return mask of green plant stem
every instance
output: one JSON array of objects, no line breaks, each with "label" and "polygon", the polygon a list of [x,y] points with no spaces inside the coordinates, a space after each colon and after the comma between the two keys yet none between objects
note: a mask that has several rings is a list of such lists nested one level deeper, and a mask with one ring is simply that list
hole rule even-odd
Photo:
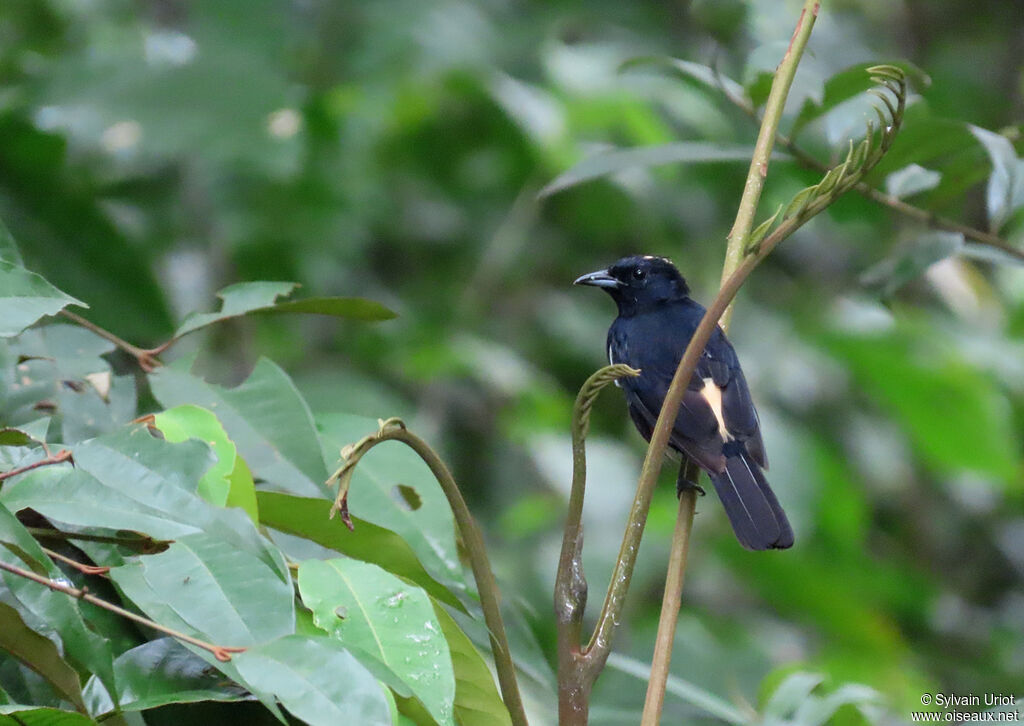
[{"label": "green plant stem", "polygon": [[675,632],[675,627],[681,605],[681,596],[686,569],[690,536],[695,512],[697,493],[696,489],[690,488],[683,491],[679,499],[679,508],[674,531],[658,628],[644,708],[644,714],[651,714],[654,719],[651,723],[656,723],[662,711],[669,672],[670,661]]},{"label": "green plant stem", "polygon": [[528,726],[500,607],[499,592],[486,551],[484,539],[452,475],[443,461],[426,442],[406,429],[404,423],[395,418],[381,423],[381,429],[375,434],[365,437],[347,452],[346,463],[339,472],[351,470],[362,456],[378,444],[388,441],[399,441],[410,447],[426,464],[438,482],[448,501],[464,543],[479,593],[486,626],[489,631],[491,646],[503,700],[510,714],[514,726]]},{"label": "green plant stem", "polygon": [[[656,480],[668,436],[667,429],[660,437],[658,428],[669,428],[668,411],[673,423],[687,384],[716,324],[720,322],[723,329],[728,328],[732,299],[751,270],[782,238],[769,244],[770,237],[761,244],[757,254],[744,258],[767,172],[771,154],[788,93],[820,8],[819,0],[806,0],[788,48],[776,71],[734,224],[729,235],[719,294],[702,321],[682,358],[662,407],[644,466],[645,474],[652,455],[658,456],[651,484]],[[673,537],[651,672],[641,724],[645,726],[655,726],[660,722],[684,583],[690,535],[695,512],[696,492],[691,489],[683,492]],[[751,262],[744,275],[738,277],[738,272]]]},{"label": "green plant stem", "polygon": [[230,661],[233,653],[244,652],[246,648],[215,645],[170,628],[90,594],[86,588],[77,588],[60,583],[14,565],[0,561],[0,569],[30,580],[53,590],[90,603],[118,615],[208,651],[218,660],[222,662]]},{"label": "green plant stem", "polygon": [[[744,253],[757,210],[778,128],[793,79],[819,11],[820,0],[805,0],[801,13],[788,48],[776,71],[771,90],[765,106],[765,110],[734,224],[728,236],[728,244],[722,276],[722,283],[737,268]],[[722,323],[727,328],[731,312],[727,311]]]},{"label": "green plant stem", "polygon": [[581,631],[588,590],[581,559],[583,540],[582,517],[586,478],[585,440],[589,424],[590,411],[600,391],[609,383],[622,377],[639,375],[639,371],[622,364],[605,366],[590,376],[581,388],[574,404],[572,423],[573,471],[570,498],[554,592],[554,608],[556,617],[558,656],[559,724],[586,724],[590,690],[608,654],[592,649],[584,650],[581,646]]}]

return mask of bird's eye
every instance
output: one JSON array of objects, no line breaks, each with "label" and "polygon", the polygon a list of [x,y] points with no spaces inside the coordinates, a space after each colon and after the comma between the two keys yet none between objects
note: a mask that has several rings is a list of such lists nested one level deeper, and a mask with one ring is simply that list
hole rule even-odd
[{"label": "bird's eye", "polygon": [[642,268],[638,267],[633,270],[632,275],[635,280],[643,280],[646,276],[646,271]]}]

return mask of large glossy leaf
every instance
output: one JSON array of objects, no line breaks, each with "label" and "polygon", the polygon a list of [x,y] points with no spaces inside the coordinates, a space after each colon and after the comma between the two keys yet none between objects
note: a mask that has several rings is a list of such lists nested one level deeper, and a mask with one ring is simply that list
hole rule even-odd
[{"label": "large glossy leaf", "polygon": [[437,581],[425,570],[408,544],[394,532],[353,516],[354,529],[350,531],[339,519],[329,517],[331,502],[325,499],[302,498],[280,493],[262,491],[257,493],[261,524],[274,529],[305,538],[355,559],[373,563],[424,588],[433,597],[454,607],[464,607],[451,591]]},{"label": "large glossy leaf", "polygon": [[82,693],[82,687],[78,674],[61,656],[54,643],[28,626],[14,608],[0,601],[0,650],[5,651],[43,677],[60,697],[72,704],[82,713],[88,713]]},{"label": "large glossy leaf", "polygon": [[276,486],[303,496],[323,495],[327,471],[323,460],[309,408],[286,373],[277,365],[265,358],[261,358],[249,378],[236,388],[228,389],[209,383],[187,371],[188,361],[162,368],[149,377],[155,397],[166,407],[193,403],[214,412],[254,474]]},{"label": "large glossy leaf", "polygon": [[[172,638],[166,637],[146,642],[118,656],[114,662],[114,671],[120,691],[120,709],[130,711],[140,711],[174,703],[186,703],[200,701],[235,701],[250,698],[244,689],[228,682],[203,660]],[[94,677],[86,684],[85,691],[91,712],[98,715],[111,712],[115,706]]]},{"label": "large glossy leaf", "polygon": [[312,610],[316,624],[345,644],[379,660],[400,678],[440,725],[452,726],[455,682],[450,651],[427,594],[419,588],[407,584],[375,565],[348,559],[308,560],[300,566],[298,581],[303,602]]},{"label": "large glossy leaf", "polygon": [[272,693],[288,711],[312,726],[334,726],[350,724],[391,726],[392,720],[385,688],[337,641],[325,636],[290,635],[250,649],[235,658],[238,671],[246,683],[265,692]]},{"label": "large glossy leaf", "polygon": [[[31,618],[33,626],[44,623],[46,628],[43,632],[52,638],[58,638],[65,658],[83,671],[97,674],[110,692],[115,692],[111,651],[109,642],[91,630],[80,612],[77,601],[65,594],[5,571],[2,575],[3,581],[19,608],[21,616]],[[41,547],[6,506],[0,503],[0,558],[9,564],[28,569],[53,580],[66,581],[63,574],[43,551]]]},{"label": "large glossy leaf", "polygon": [[134,425],[72,447],[75,466],[53,466],[41,467],[7,482],[0,492],[0,501],[15,511],[29,507],[57,521],[82,526],[140,531],[158,539],[173,539],[200,532],[211,534],[231,546],[251,553],[276,572],[283,583],[289,580],[283,557],[270,542],[258,534],[248,516],[240,510],[214,507],[197,494],[199,482],[214,459],[209,448],[197,439],[176,444],[153,437],[144,425]]},{"label": "large glossy leaf", "polygon": [[[206,533],[181,536],[163,553],[138,558],[122,567],[142,568],[142,575],[154,594],[196,633],[220,645],[246,647],[294,632],[293,592],[290,583],[282,580],[277,572],[251,553],[228,546],[224,541]],[[117,582],[119,567],[111,571],[111,577]],[[137,603],[145,611],[146,603]]]},{"label": "large glossy leaf", "polygon": [[277,297],[290,295],[298,285],[290,282],[243,282],[225,288],[217,294],[222,301],[221,310],[213,313],[191,313],[175,332],[175,337],[180,337],[213,323],[251,313],[295,313],[318,314],[367,321],[379,321],[396,317],[395,313],[376,302],[359,298],[314,298],[302,300],[277,302]]},{"label": "large glossy leaf", "polygon": [[511,726],[511,718],[499,694],[488,666],[469,638],[459,627],[452,617],[439,605],[435,605],[434,610],[450,650],[456,683],[456,692],[454,708],[456,721],[461,726]]},{"label": "large glossy leaf", "polygon": [[12,263],[0,259],[0,303],[4,311],[0,324],[0,337],[9,337],[17,334],[43,317],[57,314],[62,309],[68,305],[72,304],[84,307],[88,306],[54,287],[41,276]]},{"label": "large glossy leaf", "polygon": [[[410,546],[424,567],[431,576],[455,592],[464,591],[466,586],[455,543],[454,520],[446,498],[429,469],[413,451],[398,442],[388,442],[379,446],[362,458],[354,472],[349,493],[349,506],[353,515],[395,532]],[[379,422],[364,417],[341,414],[326,414],[317,418],[323,444],[323,454],[328,466],[333,469],[339,464],[339,452],[344,447],[379,429]],[[412,491],[402,490],[399,486],[409,487]]]},{"label": "large glossy leaf", "polygon": [[704,142],[673,142],[653,146],[628,149],[615,149],[600,152],[584,159],[567,171],[558,176],[540,191],[540,196],[548,196],[584,182],[632,169],[652,167],[673,163],[690,163],[749,162],[753,152],[753,147],[739,146],[730,147]]}]

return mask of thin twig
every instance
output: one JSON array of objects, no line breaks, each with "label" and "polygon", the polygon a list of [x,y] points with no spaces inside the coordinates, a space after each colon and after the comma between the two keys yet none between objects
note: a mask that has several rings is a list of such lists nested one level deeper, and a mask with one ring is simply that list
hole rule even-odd
[{"label": "thin twig", "polygon": [[222,662],[230,661],[233,653],[243,652],[247,648],[215,645],[170,628],[90,594],[86,588],[77,588],[57,582],[25,569],[0,561],[0,569],[30,580],[56,591],[61,592],[77,599],[85,601],[123,617],[196,646],[212,653],[216,659]]},{"label": "thin twig", "polygon": [[155,357],[168,347],[173,340],[152,349],[144,349],[127,342],[109,331],[66,309],[61,309],[60,314],[75,323],[87,329],[112,343],[117,347],[133,356],[144,372],[150,372],[163,364]]},{"label": "thin twig", "polygon": [[487,556],[484,539],[452,475],[444,462],[426,442],[406,429],[401,420],[392,418],[381,422],[377,433],[365,437],[353,446],[345,449],[345,464],[328,481],[329,485],[337,478],[341,487],[332,512],[344,512],[348,478],[359,460],[376,445],[389,441],[399,441],[407,445],[427,464],[448,500],[468,555],[479,594],[485,622],[489,632],[493,656],[504,703],[510,714],[514,726],[528,726],[500,608],[498,587]]},{"label": "thin twig", "polygon": [[[720,323],[723,329],[728,328],[732,298],[755,264],[772,250],[782,237],[769,244],[774,234],[763,241],[756,253],[744,258],[777,133],[788,93],[820,8],[818,0],[806,0],[788,48],[776,71],[735,221],[728,238],[720,292],[689,343],[664,401],[644,464],[644,475],[650,470],[650,488],[657,479],[669,435],[687,385],[715,326]],[[674,532],[652,667],[641,724],[645,726],[656,726],[660,721],[679,611],[696,500],[696,490],[688,489],[681,494],[677,522]],[[747,271],[740,279],[736,275],[749,264]],[[647,482],[642,477],[641,488]]]},{"label": "thin twig", "polygon": [[55,454],[50,455],[40,460],[24,466],[4,472],[0,472],[0,482],[10,478],[43,466],[72,461],[72,452],[66,449],[62,449]]},{"label": "thin twig", "polygon": [[106,575],[112,569],[108,566],[103,566],[87,565],[48,548],[42,547],[42,550],[51,558],[62,562],[86,575],[95,576]]}]

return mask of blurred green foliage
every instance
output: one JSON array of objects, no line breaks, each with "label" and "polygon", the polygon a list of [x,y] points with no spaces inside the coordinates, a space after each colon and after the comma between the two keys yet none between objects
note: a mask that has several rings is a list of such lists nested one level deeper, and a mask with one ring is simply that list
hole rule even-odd
[{"label": "blurred green foliage", "polygon": [[[300,281],[303,297],[358,296],[381,301],[400,317],[371,326],[310,316],[247,317],[212,327],[176,346],[166,360],[202,351],[191,374],[187,358],[161,372],[137,401],[143,411],[195,401],[182,387],[203,386],[210,400],[246,396],[220,387],[284,374],[264,354],[286,369],[328,438],[352,432],[351,416],[400,417],[443,449],[487,535],[507,598],[524,613],[517,638],[539,724],[551,712],[550,673],[524,633],[536,638],[550,661],[555,643],[550,601],[569,471],[568,416],[577,386],[602,362],[610,304],[569,288],[576,275],[631,252],[673,256],[702,301],[712,297],[746,167],[720,150],[749,148],[757,128],[715,85],[763,99],[766,77],[786,47],[797,2],[696,2],[377,0],[372,2],[9,0],[0,9],[0,211],[29,269],[91,307],[82,315],[140,346],[163,343],[189,311],[215,309],[214,291],[241,280]],[[918,222],[852,193],[786,243],[756,272],[739,297],[731,332],[761,411],[773,483],[798,532],[794,550],[764,555],[740,550],[714,498],[700,500],[673,673],[729,701],[768,705],[779,682],[810,693],[823,677],[827,693],[855,681],[876,689],[903,719],[925,692],[1013,692],[1024,669],[1024,273],[1004,254],[960,237],[944,241]],[[901,136],[869,181],[921,207],[1024,247],[1024,161],[1020,160],[1024,78],[1023,17],[1016,3],[993,0],[833,1],[824,8],[795,82],[783,128],[821,162],[835,162],[871,112],[844,69],[881,61],[910,61],[931,79],[917,84]],[[607,393],[593,418],[585,564],[594,593],[609,575],[643,450],[621,402]],[[44,369],[46,360],[109,359],[114,383],[106,405],[60,388],[58,373],[40,373],[41,386],[98,414],[64,421],[59,438],[71,442],[108,431],[136,408],[131,360],[89,335],[69,353],[49,349],[75,342],[40,327],[20,336],[0,357]],[[642,661],[651,653],[676,499],[667,475],[655,502],[616,651]],[[611,151],[681,142],[715,145],[719,156],[692,163],[612,165],[612,173],[539,200],[537,191],[584,158]],[[645,689],[628,671],[609,668],[595,690],[594,723],[635,722]],[[759,220],[820,177],[780,151],[772,165]],[[323,468],[318,450],[263,463],[310,495]],[[711,84],[622,63],[661,54],[712,67]],[[21,424],[32,418],[6,382],[0,424]],[[259,458],[280,429],[235,442],[242,456]],[[426,561],[423,582],[458,582],[442,556]],[[666,722],[698,717],[690,701],[668,698]],[[770,713],[788,719],[794,706],[781,696]],[[912,163],[932,174],[907,184]],[[294,414],[304,404],[297,395],[282,404]],[[16,255],[0,234],[0,259]]]}]

